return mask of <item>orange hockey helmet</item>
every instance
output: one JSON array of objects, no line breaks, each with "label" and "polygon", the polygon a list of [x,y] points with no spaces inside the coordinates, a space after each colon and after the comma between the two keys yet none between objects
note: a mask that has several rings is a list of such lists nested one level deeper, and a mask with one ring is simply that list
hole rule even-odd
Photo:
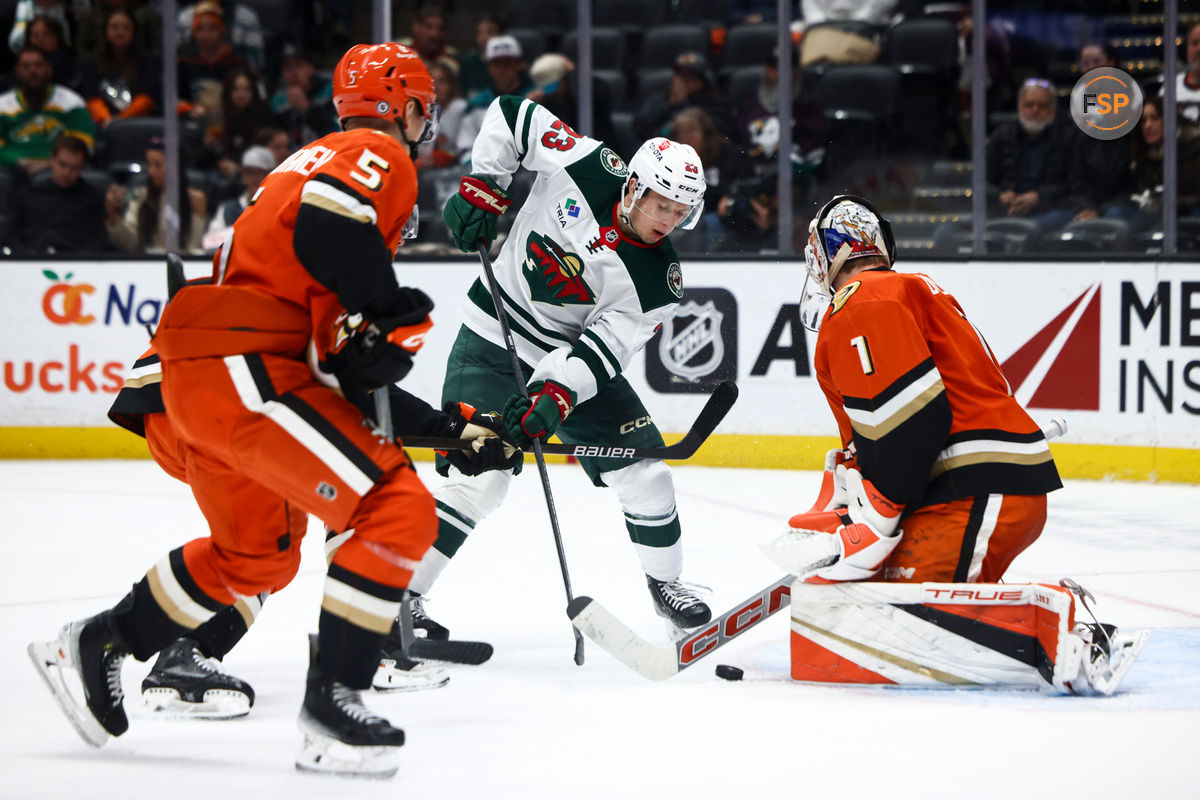
[{"label": "orange hockey helmet", "polygon": [[403,128],[403,115],[407,100],[411,98],[419,103],[426,126],[419,141],[430,141],[435,138],[439,113],[433,78],[414,50],[401,44],[389,43],[356,45],[347,51],[336,67],[333,80],[333,101],[339,121],[354,117],[374,117],[396,122]]}]

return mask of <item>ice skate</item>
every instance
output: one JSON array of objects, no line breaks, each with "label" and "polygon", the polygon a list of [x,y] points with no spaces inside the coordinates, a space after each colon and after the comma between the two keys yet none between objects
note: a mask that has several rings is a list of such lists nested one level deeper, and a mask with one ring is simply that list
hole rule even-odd
[{"label": "ice skate", "polygon": [[414,634],[432,640],[443,641],[449,639],[450,633],[448,629],[432,619],[426,614],[423,603],[423,596],[413,593],[411,597],[411,615],[413,624]]},{"label": "ice skate", "polygon": [[656,613],[668,622],[668,634],[673,638],[680,638],[686,634],[688,630],[707,623],[711,620],[711,611],[708,605],[699,598],[696,593],[701,587],[682,583],[678,579],[670,581],[661,581],[647,575],[647,585],[653,598]]},{"label": "ice skate", "polygon": [[225,672],[219,659],[205,656],[194,639],[183,636],[161,651],[151,671],[142,682],[141,689],[143,699],[147,707],[154,715],[165,718],[228,719],[247,715],[254,702],[254,690],[246,682]]},{"label": "ice skate", "polygon": [[391,725],[387,720],[373,713],[362,704],[361,691],[350,688],[325,675],[317,663],[316,635],[310,637],[310,663],[305,696],[297,724],[304,737],[301,750],[295,761],[296,768],[301,771],[362,777],[389,778],[398,770],[397,751],[405,742],[404,731]]},{"label": "ice skate", "polygon": [[1131,668],[1150,637],[1151,631],[1147,630],[1128,633],[1120,633],[1114,625],[1105,624],[1076,623],[1074,633],[1086,642],[1082,660],[1081,674],[1086,680],[1085,694],[1087,689],[1092,693],[1104,696],[1113,694]]},{"label": "ice skate", "polygon": [[113,623],[111,610],[90,618],[70,623],[62,628],[56,640],[30,643],[27,650],[32,661],[71,724],[89,745],[100,747],[112,736],[121,736],[128,728],[128,721],[123,707],[123,691],[121,683],[121,668],[128,651]]},{"label": "ice skate", "polygon": [[399,626],[395,622],[381,649],[380,664],[373,678],[372,686],[375,690],[383,692],[415,691],[443,687],[449,682],[449,674],[446,669],[436,665],[407,657],[404,652]]}]

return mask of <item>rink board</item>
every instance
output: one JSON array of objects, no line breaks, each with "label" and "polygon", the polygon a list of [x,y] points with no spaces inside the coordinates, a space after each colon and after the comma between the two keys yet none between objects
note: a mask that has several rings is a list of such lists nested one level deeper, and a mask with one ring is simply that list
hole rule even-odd
[{"label": "rink board", "polygon": [[[984,335],[1019,399],[1040,423],[1059,416],[1068,419],[1069,433],[1054,444],[1055,456],[1065,477],[1200,481],[1200,263],[904,262],[904,270],[929,274],[937,281],[930,290],[951,292]],[[678,312],[625,371],[667,438],[687,430],[714,384],[735,378],[741,391],[739,402],[692,463],[722,466],[816,468],[833,440],[834,422],[810,368],[815,337],[800,326],[798,308],[804,269],[798,262],[724,261],[684,264],[686,294]],[[105,414],[128,366],[145,348],[165,299],[165,274],[160,262],[12,262],[5,263],[6,290],[0,302],[0,333],[5,343],[0,401],[0,458],[144,457],[143,442],[108,424]],[[400,282],[421,287],[436,301],[435,326],[404,387],[433,402],[439,397],[443,366],[458,326],[458,308],[479,267],[473,261],[428,263],[401,261],[396,264]],[[208,262],[189,263],[190,275],[207,273]]]}]

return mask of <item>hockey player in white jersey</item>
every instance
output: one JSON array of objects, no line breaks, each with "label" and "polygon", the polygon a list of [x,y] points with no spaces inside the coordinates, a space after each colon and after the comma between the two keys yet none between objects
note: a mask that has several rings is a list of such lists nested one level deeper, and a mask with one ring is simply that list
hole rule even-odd
[{"label": "hockey player in white jersey", "polygon": [[[579,134],[536,102],[504,95],[491,103],[472,152],[472,170],[442,212],[460,250],[474,253],[478,243],[495,240],[498,218],[510,205],[506,190],[520,166],[538,173],[527,203],[520,209],[494,266],[502,302],[528,382],[528,401],[519,393],[490,292],[480,279],[469,289],[462,325],[448,361],[443,393],[487,410],[504,410],[505,424],[522,444],[555,433],[564,442],[640,447],[662,446],[663,438],[622,371],[684,297],[679,259],[667,237],[676,227],[692,228],[702,212],[705,186],[701,161],[693,148],[662,138],[648,140],[627,163],[604,143]],[[680,578],[683,558],[672,476],[665,462],[583,457],[579,461],[595,485],[614,489],[658,613],[679,629],[691,628],[709,622],[711,610]],[[513,472],[500,470],[469,479],[441,462],[438,470],[452,479],[434,493],[439,521],[438,538],[415,572],[409,589],[424,594],[478,523],[502,504]]]}]

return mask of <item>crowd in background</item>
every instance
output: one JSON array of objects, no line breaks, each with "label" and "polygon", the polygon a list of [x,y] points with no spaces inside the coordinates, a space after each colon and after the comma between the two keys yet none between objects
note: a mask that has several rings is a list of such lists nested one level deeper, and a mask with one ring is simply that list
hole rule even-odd
[{"label": "crowd in background", "polygon": [[[778,170],[792,177],[796,253],[815,199],[833,190],[872,195],[893,219],[901,247],[963,253],[971,247],[970,97],[974,27],[969,3],[931,3],[906,0],[808,0],[792,3],[791,49],[780,55],[773,0],[594,0],[592,135],[628,156],[644,138],[663,134],[696,147],[709,182],[703,224],[673,238],[682,252],[744,254],[774,250],[779,239]],[[0,4],[11,16],[0,86],[0,250],[7,254],[161,252],[165,246],[167,170],[178,169],[180,248],[190,253],[213,252],[265,176],[297,147],[338,128],[331,102],[332,67],[347,45],[369,33],[369,14],[346,0],[210,0],[180,4],[176,27],[180,164],[168,165],[162,137],[163,101],[160,4],[136,0],[23,0]],[[1007,252],[1088,248],[1148,252],[1161,237],[1163,182],[1162,66],[1137,33],[1161,28],[1161,1],[1065,2],[992,2],[986,27],[988,250]],[[393,3],[397,40],[414,47],[436,78],[441,117],[439,137],[420,149],[422,232],[418,242],[432,252],[450,252],[439,209],[469,166],[471,148],[489,103],[502,93],[528,96],[578,128],[578,57],[572,1],[512,0],[507,3]],[[1200,249],[1200,197],[1200,12],[1183,0],[1178,88],[1178,208],[1182,249]],[[1066,96],[1078,75],[1101,64],[1125,67],[1142,83],[1147,102],[1140,126],[1127,138],[1105,143],[1082,135],[1067,113]],[[784,68],[790,73],[791,152],[781,155],[779,77]],[[533,177],[518,174],[513,192],[527,191]]]}]

